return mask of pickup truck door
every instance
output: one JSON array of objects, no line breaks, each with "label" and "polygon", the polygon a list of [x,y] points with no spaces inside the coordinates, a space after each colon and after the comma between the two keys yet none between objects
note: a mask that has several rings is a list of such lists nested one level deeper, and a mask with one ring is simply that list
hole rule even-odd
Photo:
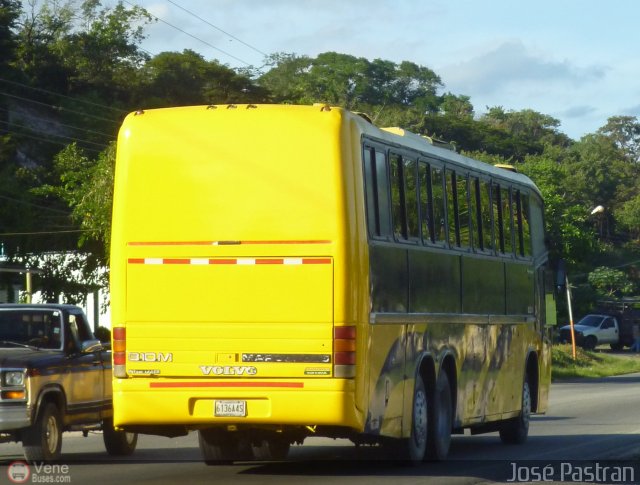
[{"label": "pickup truck door", "polygon": [[604,343],[617,343],[619,338],[618,330],[618,326],[615,319],[611,317],[606,317],[602,322],[600,326],[599,339],[598,337],[599,342]]},{"label": "pickup truck door", "polygon": [[67,398],[67,407],[68,413],[86,419],[88,414],[99,416],[104,404],[104,397],[103,393],[104,381],[103,364],[100,351],[90,352],[81,352],[82,343],[93,339],[93,335],[83,314],[76,314],[70,313],[65,326],[65,335],[67,358]]}]

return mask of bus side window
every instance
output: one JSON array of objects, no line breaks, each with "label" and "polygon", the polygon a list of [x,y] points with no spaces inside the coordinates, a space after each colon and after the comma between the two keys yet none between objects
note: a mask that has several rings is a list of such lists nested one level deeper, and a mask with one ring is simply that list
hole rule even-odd
[{"label": "bus side window", "polygon": [[420,208],[420,229],[423,242],[435,242],[433,214],[433,204],[430,196],[431,192],[430,184],[431,180],[430,166],[421,160],[418,165],[419,204]]},{"label": "bus side window", "polygon": [[460,246],[460,238],[458,212],[458,199],[457,192],[456,175],[454,171],[447,169],[445,171],[445,175],[447,191],[446,195],[447,201],[448,240],[450,246]]},{"label": "bus side window", "polygon": [[469,181],[470,191],[470,200],[471,204],[470,208],[471,224],[471,231],[473,235],[473,239],[472,243],[475,248],[480,250],[484,249],[483,244],[483,231],[481,207],[480,180],[476,177],[470,177]]},{"label": "bus side window", "polygon": [[387,238],[391,236],[390,201],[389,178],[387,167],[386,158],[384,153],[376,150],[375,155],[375,161],[376,187],[378,206],[379,236],[383,238]]},{"label": "bus side window", "polygon": [[365,191],[368,229],[370,236],[376,238],[385,238],[389,236],[391,227],[390,218],[389,183],[385,157],[385,154],[370,147],[365,147],[363,155],[364,161]]},{"label": "bus side window", "polygon": [[505,188],[502,199],[503,208],[502,212],[503,216],[504,242],[504,254],[512,254],[514,249],[513,244],[513,238],[514,234],[513,229],[513,216],[512,193],[511,188]]},{"label": "bus side window", "polygon": [[519,228],[520,254],[523,256],[528,257],[532,255],[531,246],[531,237],[529,219],[529,198],[527,194],[518,191],[519,195],[517,201],[519,205],[518,212],[519,217],[518,222]]},{"label": "bus side window", "polygon": [[427,190],[430,191],[429,199],[432,203],[433,211],[433,221],[434,231],[432,237],[432,242],[442,245],[446,242],[445,226],[447,222],[445,216],[445,197],[443,177],[443,168],[432,166],[430,173],[430,182],[427,187]]},{"label": "bus side window", "polygon": [[501,199],[501,189],[499,184],[492,184],[491,189],[492,197],[493,215],[496,231],[496,245],[499,252],[503,253],[505,252],[503,222],[503,207]]},{"label": "bus side window", "polygon": [[418,196],[417,191],[418,189],[416,181],[417,175],[417,163],[415,160],[407,159],[403,159],[404,164],[403,169],[405,185],[406,218],[407,224],[407,235],[409,240],[414,241],[418,241],[420,236],[419,230],[418,211]]},{"label": "bus side window", "polygon": [[392,218],[394,236],[396,240],[404,240],[408,239],[407,233],[406,212],[405,214],[406,203],[405,196],[403,162],[401,157],[396,154],[390,154],[390,161],[391,185],[391,196]]},{"label": "bus side window", "polygon": [[471,246],[471,234],[470,217],[468,193],[469,193],[468,184],[468,177],[463,174],[457,174],[456,179],[457,211],[457,216],[459,232],[459,241],[458,243],[460,247],[467,248]]},{"label": "bus side window", "polygon": [[375,151],[369,147],[365,147],[363,155],[365,183],[365,191],[368,231],[371,236],[380,236],[380,230],[378,216],[378,203],[376,195],[375,172]]},{"label": "bus side window", "polygon": [[493,225],[491,197],[491,186],[489,182],[481,179],[480,184],[480,206],[482,230],[482,249],[486,251],[493,251],[494,247]]}]

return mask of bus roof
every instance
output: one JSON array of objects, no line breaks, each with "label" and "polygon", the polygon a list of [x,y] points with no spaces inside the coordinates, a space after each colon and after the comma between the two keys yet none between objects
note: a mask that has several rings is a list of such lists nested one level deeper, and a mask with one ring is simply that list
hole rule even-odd
[{"label": "bus roof", "polygon": [[[470,158],[454,151],[451,144],[425,136],[419,135],[402,128],[394,127],[376,127],[368,116],[339,107],[317,103],[312,105],[240,104],[192,106],[154,109],[149,111],[188,110],[244,110],[249,109],[283,111],[318,111],[316,112],[338,111],[356,123],[363,134],[397,146],[407,148],[436,159],[473,170],[499,179],[508,180],[530,188],[540,196],[540,191],[532,180],[525,175]],[[131,112],[130,116],[144,114],[144,110],[139,110],[135,114]]]}]

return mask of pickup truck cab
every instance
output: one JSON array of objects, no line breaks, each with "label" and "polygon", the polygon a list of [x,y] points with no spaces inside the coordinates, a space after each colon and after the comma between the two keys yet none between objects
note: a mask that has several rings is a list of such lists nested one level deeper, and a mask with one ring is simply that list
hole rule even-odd
[{"label": "pickup truck cab", "polygon": [[128,455],[134,451],[138,435],[113,429],[111,382],[111,355],[94,336],[82,310],[74,305],[42,304],[0,304],[0,442],[22,442],[25,458],[30,461],[54,461],[59,458],[62,444],[62,433],[66,431],[82,431],[85,435],[92,430],[102,430],[106,450],[113,455]]},{"label": "pickup truck cab", "polygon": [[[620,341],[620,324],[616,316],[601,314],[588,314],[579,320],[574,326],[576,344],[581,346],[586,349],[593,350],[597,345],[608,344],[615,349],[623,347]],[[571,342],[570,326],[566,325],[560,329],[560,340],[562,343]]]}]

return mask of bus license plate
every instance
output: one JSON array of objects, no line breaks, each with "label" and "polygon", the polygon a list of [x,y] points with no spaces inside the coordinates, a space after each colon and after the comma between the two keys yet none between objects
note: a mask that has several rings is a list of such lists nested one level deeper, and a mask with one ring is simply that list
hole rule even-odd
[{"label": "bus license plate", "polygon": [[220,417],[246,417],[246,401],[236,400],[215,400],[215,416]]}]

